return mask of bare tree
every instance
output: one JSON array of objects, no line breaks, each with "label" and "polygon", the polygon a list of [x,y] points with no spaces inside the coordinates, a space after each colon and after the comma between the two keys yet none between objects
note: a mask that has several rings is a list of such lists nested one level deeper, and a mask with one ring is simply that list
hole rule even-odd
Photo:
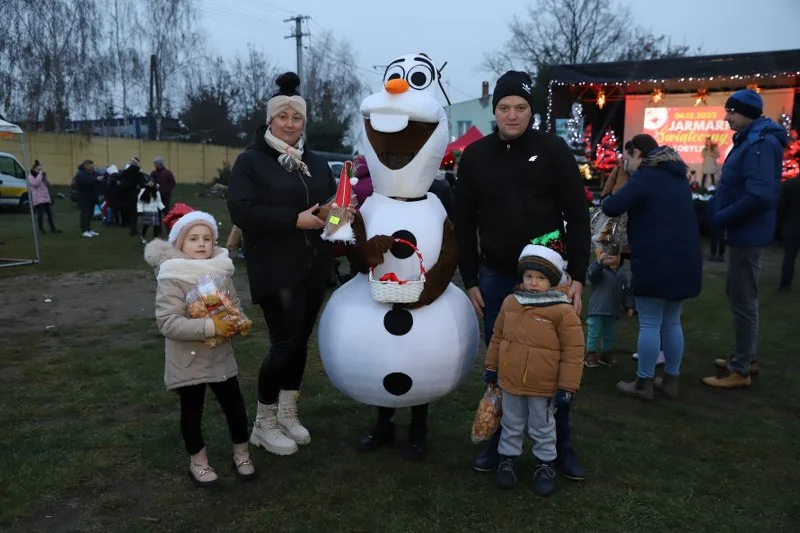
[{"label": "bare tree", "polygon": [[112,78],[109,82],[112,102],[117,103],[122,115],[126,116],[132,113],[134,105],[142,103],[142,97],[146,92],[147,80],[140,27],[140,14],[131,0],[112,0],[108,5],[108,11],[109,23],[107,27],[112,29],[108,35],[107,48],[109,71]]},{"label": "bare tree", "polygon": [[308,123],[307,130],[310,146],[321,150],[340,151],[349,149],[345,142],[351,126],[358,115],[361,97],[365,89],[365,85],[358,76],[357,57],[347,41],[337,41],[330,32],[325,32],[318,36],[309,48],[304,65],[304,78],[302,82],[302,91],[308,103]]},{"label": "bare tree", "polygon": [[[17,86],[15,82],[15,76],[20,58],[20,49],[24,39],[0,39],[0,110],[11,118],[12,105],[15,99]],[[4,21],[4,28],[8,35],[19,35],[19,19],[12,10],[17,2],[13,0],[0,0],[0,20]]]},{"label": "bare tree", "polygon": [[4,75],[7,84],[16,86],[17,91],[5,105],[13,110],[18,117],[34,121],[46,118],[53,128],[60,129],[70,113],[81,114],[98,107],[97,95],[101,92],[103,83],[100,73],[102,66],[99,50],[99,38],[93,27],[98,14],[95,0],[6,0],[2,7],[7,14],[2,20],[16,30],[14,34],[16,42],[9,48],[11,63]]},{"label": "bare tree", "polygon": [[536,0],[527,10],[527,18],[516,18],[508,25],[511,35],[502,52],[494,52],[486,55],[482,66],[486,70],[499,74],[512,67],[522,68],[530,72],[536,72],[540,68],[556,64],[577,64],[632,59],[649,59],[666,56],[683,56],[688,50],[688,46],[673,46],[665,36],[655,36],[635,24],[628,9],[617,2],[606,0]]},{"label": "bare tree", "polygon": [[252,45],[248,45],[248,50],[245,56],[238,55],[233,59],[230,69],[234,83],[236,87],[233,112],[239,117],[246,116],[256,109],[262,108],[266,111],[266,102],[277,89],[274,82],[280,72],[276,65],[272,64],[265,54],[255,49]]},{"label": "bare tree", "polygon": [[197,29],[197,12],[193,0],[143,0],[144,9],[141,30],[145,36],[147,49],[150,55],[155,57],[156,64],[155,75],[155,97],[151,105],[150,112],[155,119],[156,139],[161,138],[161,120],[167,106],[168,95],[178,96],[181,91],[179,75],[187,70],[196,60],[202,57],[202,38]]}]

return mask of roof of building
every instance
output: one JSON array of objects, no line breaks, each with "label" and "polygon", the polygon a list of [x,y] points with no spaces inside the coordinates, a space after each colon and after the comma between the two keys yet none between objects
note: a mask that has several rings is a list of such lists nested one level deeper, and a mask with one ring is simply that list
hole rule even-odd
[{"label": "roof of building", "polygon": [[635,61],[625,61],[571,65],[554,65],[549,70],[550,79],[556,82],[572,84],[612,83],[638,81],[653,82],[694,78],[707,79],[719,77],[729,78],[739,76],[748,78],[762,76],[769,77],[797,77],[800,73],[800,49],[788,50],[697,56]]}]

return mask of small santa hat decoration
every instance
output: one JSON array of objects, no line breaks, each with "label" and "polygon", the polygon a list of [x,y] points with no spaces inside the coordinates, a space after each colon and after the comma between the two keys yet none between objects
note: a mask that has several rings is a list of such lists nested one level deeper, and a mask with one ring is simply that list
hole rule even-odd
[{"label": "small santa hat decoration", "polygon": [[168,242],[173,245],[179,248],[181,247],[183,238],[182,233],[197,224],[204,224],[211,230],[215,242],[218,237],[217,223],[213,216],[208,213],[196,210],[185,203],[177,202],[169,212],[168,214],[163,217],[163,223],[169,230]]},{"label": "small santa hat decoration", "polygon": [[352,191],[352,186],[358,184],[358,178],[350,177],[354,175],[353,161],[345,161],[341,171],[339,182],[334,202],[340,207],[348,207],[351,205]]},{"label": "small santa hat decoration", "polygon": [[565,246],[560,231],[557,230],[533,239],[530,244],[526,245],[519,257],[518,264],[518,270],[521,275],[526,270],[534,270],[542,273],[548,278],[553,286],[560,284],[564,281],[564,271],[566,267],[566,262],[564,258]]}]

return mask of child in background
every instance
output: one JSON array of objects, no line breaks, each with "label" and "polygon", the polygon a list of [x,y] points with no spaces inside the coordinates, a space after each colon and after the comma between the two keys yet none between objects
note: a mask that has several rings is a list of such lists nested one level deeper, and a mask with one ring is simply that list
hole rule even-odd
[{"label": "child in background", "polygon": [[516,465],[523,448],[525,423],[533,441],[533,454],[538,464],[533,477],[533,489],[538,495],[549,496],[555,492],[555,473],[553,466],[556,455],[555,409],[570,402],[579,388],[583,369],[584,340],[580,320],[567,296],[569,281],[564,273],[563,244],[557,231],[535,240],[523,250],[518,262],[518,270],[522,278],[522,285],[503,302],[487,352],[484,379],[487,383],[499,383],[502,390],[502,429],[498,450],[500,457],[497,473],[497,483],[503,489],[514,488],[517,480]]},{"label": "child in background", "polygon": [[137,211],[141,218],[142,229],[141,230],[141,240],[142,244],[147,244],[146,235],[148,227],[153,226],[153,238],[158,238],[161,233],[160,211],[165,208],[161,198],[155,178],[151,177],[146,181],[146,186],[141,189],[138,194]]},{"label": "child in background", "polygon": [[593,288],[589,301],[587,315],[588,332],[587,330],[585,365],[591,369],[602,365],[612,367],[617,365],[612,349],[616,327],[624,301],[623,287],[625,279],[619,254],[610,255],[606,252],[598,251],[597,260],[589,266],[587,277]]},{"label": "child in background", "polygon": [[196,285],[199,276],[207,274],[224,279],[224,285],[219,286],[220,291],[228,293],[235,304],[239,305],[232,279],[234,267],[226,249],[214,246],[218,235],[216,222],[210,214],[198,211],[178,202],[165,218],[165,223],[170,230],[168,241],[155,239],[145,246],[144,257],[151,266],[156,267],[158,284],[156,293],[155,312],[158,327],[165,339],[165,364],[164,379],[167,390],[176,390],[181,402],[180,427],[186,450],[190,456],[189,476],[198,487],[206,487],[218,483],[217,473],[209,464],[201,429],[206,385],[210,386],[225,414],[233,444],[233,465],[240,478],[249,479],[255,475],[255,469],[250,459],[248,442],[249,434],[246,411],[237,376],[238,372],[233,343],[229,339],[211,348],[202,341],[217,336],[228,337],[237,330],[233,321],[215,317],[189,318],[187,295]]}]

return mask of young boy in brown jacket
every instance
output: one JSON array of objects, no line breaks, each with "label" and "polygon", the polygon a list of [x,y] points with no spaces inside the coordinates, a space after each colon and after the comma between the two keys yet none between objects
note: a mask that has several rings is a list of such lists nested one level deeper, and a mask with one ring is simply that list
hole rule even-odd
[{"label": "young boy in brown jacket", "polygon": [[536,493],[547,497],[555,492],[555,472],[552,464],[556,457],[556,430],[553,415],[558,406],[570,403],[573,394],[579,389],[583,369],[584,337],[579,318],[567,296],[569,281],[564,272],[563,243],[557,231],[536,239],[524,248],[518,262],[518,270],[522,277],[522,283],[514,293],[506,298],[501,308],[487,354],[484,378],[487,383],[498,383],[503,392],[502,405],[502,432],[498,450],[500,457],[496,480],[502,489],[516,486],[516,462],[522,452],[525,424],[534,442],[533,454],[539,464],[533,476],[533,488]]}]

